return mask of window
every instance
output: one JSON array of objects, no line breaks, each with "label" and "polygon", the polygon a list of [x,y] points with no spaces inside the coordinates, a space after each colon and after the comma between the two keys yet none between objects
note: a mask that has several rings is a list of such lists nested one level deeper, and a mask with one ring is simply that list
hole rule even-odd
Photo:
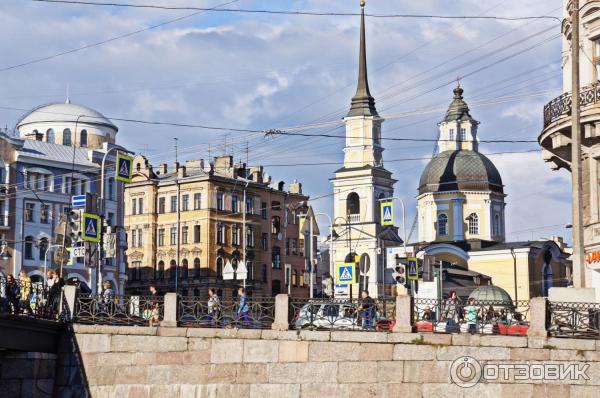
[{"label": "window", "polygon": [[182,263],[180,277],[180,279],[187,279],[188,277],[188,260],[183,258]]},{"label": "window", "polygon": [[44,224],[48,224],[50,220],[50,214],[49,205],[47,205],[43,204],[42,206],[41,204],[40,215],[40,222]]},{"label": "window", "polygon": [[132,215],[136,215],[137,213],[137,201],[136,199],[132,199],[131,212]]},{"label": "window", "polygon": [[130,271],[131,276],[132,280],[140,280],[141,278],[141,261],[133,261],[132,263],[132,267]]},{"label": "window", "polygon": [[466,128],[461,128],[460,131],[460,140],[462,141],[466,141],[467,139],[466,132]]},{"label": "window", "polygon": [[271,204],[271,209],[273,210],[277,210],[277,211],[281,210],[281,205],[279,201],[272,201]]},{"label": "window", "polygon": [[224,228],[223,224],[219,223],[217,225],[217,237],[216,235],[217,243],[219,244],[223,244],[225,243],[224,234]]},{"label": "window", "polygon": [[71,138],[71,132],[69,128],[63,130],[63,145],[67,146],[71,146],[72,143]]},{"label": "window", "polygon": [[240,244],[239,239],[239,227],[237,226],[232,226],[232,244],[234,245],[238,245]]},{"label": "window", "polygon": [[455,139],[455,132],[454,128],[450,128],[449,131],[449,139],[450,141],[454,141]]},{"label": "window", "polygon": [[285,241],[285,252],[286,256],[289,256],[291,253],[291,243],[290,238],[286,238]]},{"label": "window", "polygon": [[194,225],[194,243],[200,243],[200,235],[201,229],[200,225]]},{"label": "window", "polygon": [[266,264],[263,264],[262,266],[261,277],[261,281],[264,283],[268,282],[267,281],[267,268]]},{"label": "window", "polygon": [[593,62],[595,77],[596,81],[600,81],[600,38],[594,40]]},{"label": "window", "polygon": [[201,209],[201,193],[195,193],[194,196],[194,210],[198,210]]},{"label": "window", "polygon": [[216,261],[216,271],[217,277],[221,277],[222,276],[223,266],[223,259],[220,257],[218,257]]},{"label": "window", "polygon": [[186,194],[182,196],[182,211],[188,211],[189,209],[189,196],[190,195]]},{"label": "window", "polygon": [[298,271],[294,269],[292,272],[291,283],[292,286],[298,287]]},{"label": "window", "polygon": [[131,246],[133,247],[137,247],[137,230],[132,230],[131,235]]},{"label": "window", "polygon": [[28,222],[33,222],[33,215],[35,207],[35,204],[31,203],[26,203],[25,206],[25,221]]},{"label": "window", "polygon": [[[347,207],[347,211],[348,215],[360,215],[360,200],[358,194],[354,192],[351,192],[347,197],[346,203]],[[347,220],[350,221],[352,220]]]},{"label": "window", "polygon": [[291,210],[288,208],[286,208],[285,215],[285,225],[288,225],[292,223],[292,217]]},{"label": "window", "polygon": [[170,201],[170,212],[173,212],[171,213],[177,212],[177,196],[171,196]]},{"label": "window", "polygon": [[298,239],[296,238],[295,237],[292,241],[292,255],[297,255],[298,253]]},{"label": "window", "polygon": [[55,133],[53,129],[51,128],[47,130],[46,135],[46,142],[54,144],[55,142]]},{"label": "window", "polygon": [[236,195],[232,195],[231,200],[231,211],[234,212],[238,212],[238,196]]},{"label": "window", "polygon": [[184,244],[188,244],[188,229],[190,229],[186,226],[185,226],[183,227],[182,228],[182,232],[181,243]]},{"label": "window", "polygon": [[279,234],[281,230],[281,225],[280,218],[279,216],[275,216],[273,217],[272,218],[272,233],[275,234]]},{"label": "window", "polygon": [[194,265],[193,278],[195,279],[199,279],[200,277],[200,260],[199,258],[195,258],[194,261]]},{"label": "window", "polygon": [[272,251],[272,267],[278,269],[282,268],[281,267],[281,257],[280,248],[275,246]]},{"label": "window", "polygon": [[164,279],[164,261],[161,260],[158,264],[157,269],[157,279],[161,279],[160,280]]},{"label": "window", "polygon": [[171,227],[170,230],[170,245],[176,245],[177,235],[177,228],[175,227]]},{"label": "window", "polygon": [[169,277],[171,280],[175,280],[177,275],[177,265],[175,260],[171,260],[170,263],[169,273]]},{"label": "window", "polygon": [[159,229],[158,232],[158,241],[157,245],[160,246],[164,246],[165,244],[165,230],[163,229]]},{"label": "window", "polygon": [[265,251],[268,250],[268,234],[264,233],[262,233],[261,238],[261,249]]},{"label": "window", "polygon": [[254,236],[252,227],[247,227],[246,232],[246,246],[249,247],[254,247]]},{"label": "window", "polygon": [[496,214],[494,217],[494,225],[495,235],[497,236],[501,236],[501,229],[500,218],[499,214]]},{"label": "window", "polygon": [[223,210],[223,193],[221,192],[217,192],[217,210]]},{"label": "window", "polygon": [[32,260],[33,260],[33,237],[29,236],[28,235],[25,239],[24,255],[25,259]]},{"label": "window", "polygon": [[142,229],[138,229],[138,247],[142,247],[143,245],[143,231]]},{"label": "window", "polygon": [[43,262],[46,254],[46,250],[49,248],[48,238],[45,238],[45,237],[40,240],[38,249],[39,253],[39,260]]},{"label": "window", "polygon": [[108,180],[108,199],[111,200],[115,200],[115,179],[112,177],[111,176]]},{"label": "window", "polygon": [[478,235],[479,233],[479,228],[478,217],[476,213],[471,213],[467,218],[468,222],[468,226],[469,232],[472,235]]},{"label": "window", "polygon": [[265,202],[261,202],[261,218],[265,220],[269,219],[268,218],[268,214],[267,203]]},{"label": "window", "polygon": [[444,236],[448,235],[448,218],[446,214],[439,214],[438,217],[438,235],[440,236]]},{"label": "window", "polygon": [[254,202],[252,198],[247,197],[246,200],[246,213],[253,214],[254,212]]},{"label": "window", "polygon": [[138,201],[138,214],[143,214],[143,198],[139,198]]},{"label": "window", "polygon": [[85,129],[81,131],[80,136],[80,146],[83,147],[87,147],[87,132]]},{"label": "window", "polygon": [[164,214],[165,212],[165,199],[166,198],[162,197],[158,199],[158,213],[160,214]]}]

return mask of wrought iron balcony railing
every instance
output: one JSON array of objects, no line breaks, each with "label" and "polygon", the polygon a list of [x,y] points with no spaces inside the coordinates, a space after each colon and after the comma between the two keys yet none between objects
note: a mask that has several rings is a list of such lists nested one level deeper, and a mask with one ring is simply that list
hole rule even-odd
[{"label": "wrought iron balcony railing", "polygon": [[[544,106],[544,128],[563,116],[571,114],[572,102],[572,98],[571,93],[565,93],[558,97],[557,97]],[[580,106],[583,107],[600,102],[600,85],[592,84],[581,88],[579,94]]]}]

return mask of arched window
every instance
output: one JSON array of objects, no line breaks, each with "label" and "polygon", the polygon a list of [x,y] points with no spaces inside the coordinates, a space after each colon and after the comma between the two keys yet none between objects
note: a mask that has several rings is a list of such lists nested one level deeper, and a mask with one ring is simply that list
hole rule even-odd
[{"label": "arched window", "polygon": [[170,280],[175,280],[177,271],[177,265],[175,260],[171,260],[170,263],[169,276]]},{"label": "arched window", "polygon": [[544,254],[544,262],[541,269],[542,273],[541,283],[542,293],[542,297],[547,297],[549,289],[553,287],[553,271],[551,266],[552,256],[551,251],[546,251]]},{"label": "arched window", "polygon": [[199,279],[200,277],[200,260],[199,258],[195,258],[194,261],[193,279]]},{"label": "arched window", "polygon": [[136,166],[136,171],[139,171],[137,172],[141,171],[141,163],[137,163]]},{"label": "arched window", "polygon": [[437,228],[438,226],[438,235],[440,236],[444,236],[448,235],[448,216],[445,214],[439,214],[438,217]]},{"label": "arched window", "polygon": [[450,130],[449,128],[449,139],[450,141],[454,141],[455,139],[455,131],[452,127]]},{"label": "arched window", "polygon": [[182,267],[180,277],[180,279],[187,279],[188,277],[188,261],[187,259],[183,259],[182,262]]},{"label": "arched window", "polygon": [[468,226],[469,234],[474,235],[478,235],[479,233],[479,219],[477,214],[475,213],[471,213],[467,218],[468,222]]},{"label": "arched window", "polygon": [[81,131],[80,136],[80,146],[83,147],[87,147],[88,139],[87,141],[88,135],[87,137],[87,132],[85,129]]},{"label": "arched window", "polygon": [[25,259],[32,260],[33,258],[33,237],[29,236],[28,235],[25,239],[24,254]]},{"label": "arched window", "polygon": [[51,128],[47,130],[46,135],[46,142],[51,143],[55,143],[55,133],[53,129]]},{"label": "arched window", "polygon": [[68,128],[63,130],[63,145],[67,146],[71,146],[72,145],[71,134],[70,128],[69,130]]},{"label": "arched window", "polygon": [[221,277],[222,276],[223,266],[223,259],[222,257],[218,257],[216,263],[216,271],[217,277]]},{"label": "arched window", "polygon": [[46,253],[46,251],[48,248],[48,238],[45,238],[45,237],[40,240],[38,248],[39,252],[39,259],[40,261],[44,261]]},{"label": "arched window", "polygon": [[157,279],[162,280],[164,279],[164,261],[160,260],[158,264],[157,275]]},{"label": "arched window", "polygon": [[495,235],[497,236],[501,236],[501,232],[500,217],[497,213],[494,217],[494,225]]},{"label": "arched window", "polygon": [[346,202],[348,216],[349,215],[360,215],[360,199],[357,193],[353,192],[347,196],[347,204]]}]

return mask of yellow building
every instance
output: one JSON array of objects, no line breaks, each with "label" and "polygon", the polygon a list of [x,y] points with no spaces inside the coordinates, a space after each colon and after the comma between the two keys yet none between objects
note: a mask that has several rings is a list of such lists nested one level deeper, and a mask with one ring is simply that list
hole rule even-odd
[{"label": "yellow building", "polygon": [[[438,124],[439,130],[438,153],[426,166],[420,178],[418,201],[419,243],[414,249],[418,256],[432,256],[441,269],[458,268],[465,269],[489,276],[493,284],[502,288],[511,295],[512,299],[526,299],[537,296],[546,296],[550,287],[567,286],[571,281],[570,264],[566,247],[560,238],[525,242],[505,242],[505,200],[504,188],[500,174],[490,159],[478,152],[478,122],[470,114],[468,106],[463,97],[463,89],[458,85],[454,90],[454,96],[443,121]],[[478,284],[474,281],[471,288],[476,288]]]},{"label": "yellow building", "polygon": [[248,168],[242,163],[234,163],[231,156],[216,157],[211,163],[193,159],[184,165],[176,163],[170,171],[165,163],[154,169],[143,156],[137,155],[133,161],[134,173],[132,182],[125,189],[125,222],[129,243],[127,252],[128,276],[127,290],[131,293],[145,293],[151,283],[164,291],[177,291],[184,295],[206,295],[207,287],[216,287],[227,297],[230,291],[244,284],[243,280],[223,280],[223,271],[229,263],[235,268],[243,261],[247,263],[248,274],[245,284],[256,295],[271,295],[289,291],[292,296],[308,296],[308,287],[304,282],[305,260],[299,235],[298,215],[309,197],[302,195],[301,184],[294,182],[286,192],[283,181],[273,186],[261,167]]}]

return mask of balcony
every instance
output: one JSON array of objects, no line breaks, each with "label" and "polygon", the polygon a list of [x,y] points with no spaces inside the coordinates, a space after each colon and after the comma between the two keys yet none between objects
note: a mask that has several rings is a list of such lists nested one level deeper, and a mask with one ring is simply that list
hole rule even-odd
[{"label": "balcony", "polygon": [[[571,93],[565,93],[554,99],[544,106],[544,129],[562,117],[571,115],[572,96]],[[579,93],[580,105],[582,113],[592,105],[594,105],[600,101],[600,86],[596,84],[592,84],[581,88]]]},{"label": "balcony", "polygon": [[360,214],[349,214],[348,217],[348,222],[351,223],[359,223],[360,221]]}]

